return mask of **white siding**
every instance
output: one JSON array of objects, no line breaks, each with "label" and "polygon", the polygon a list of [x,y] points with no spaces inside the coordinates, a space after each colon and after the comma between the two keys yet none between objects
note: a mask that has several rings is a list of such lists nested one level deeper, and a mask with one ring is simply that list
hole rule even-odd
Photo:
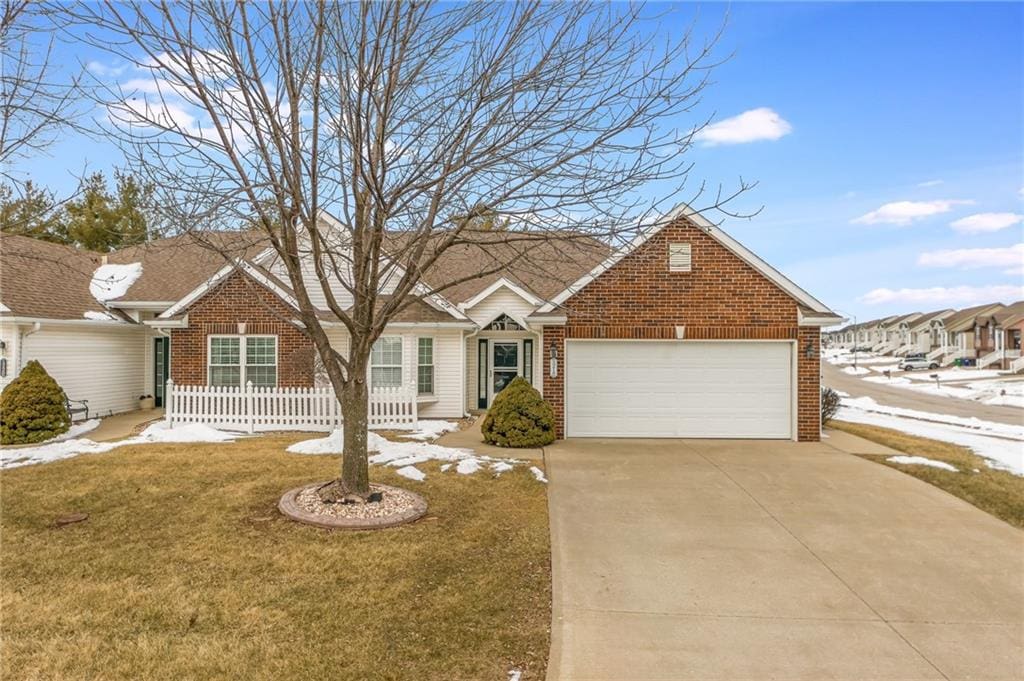
[{"label": "white siding", "polygon": [[461,418],[465,412],[463,401],[463,383],[465,374],[462,357],[462,331],[457,329],[422,330],[421,333],[409,336],[411,349],[409,355],[411,376],[415,379],[417,358],[416,351],[416,337],[434,337],[435,394],[436,402],[420,402],[419,411],[421,418]]},{"label": "white siding", "polygon": [[19,329],[14,323],[0,323],[0,340],[5,344],[5,348],[0,352],[0,357],[6,360],[7,365],[6,376],[0,376],[0,391],[12,380],[16,377],[19,369],[18,351],[19,347]]},{"label": "white siding", "polygon": [[44,323],[38,332],[22,337],[21,364],[34,359],[39,361],[61,386],[70,399],[85,399],[89,401],[90,414],[103,415],[133,410],[138,407],[138,397],[145,392],[145,377],[149,368],[145,362],[144,329],[136,326],[120,325],[48,325]]},{"label": "white siding", "polygon": [[[403,340],[403,382],[415,384],[417,374],[417,337],[430,337],[434,339],[435,392],[433,397],[421,397],[419,401],[419,417],[424,418],[461,418],[464,413],[463,399],[464,369],[462,365],[462,332],[458,329],[423,328],[418,330],[397,328],[385,330],[384,336],[401,336]],[[347,332],[342,327],[333,327],[327,331],[332,346],[343,355],[347,356],[349,340]],[[327,385],[325,378],[319,376],[317,385]]]},{"label": "white siding", "polygon": [[534,311],[534,306],[517,294],[506,288],[500,288],[471,308],[463,311],[473,321],[482,326],[487,324],[501,313],[509,313],[522,319]]},{"label": "white siding", "polygon": [[[349,258],[345,249],[347,243],[347,235],[341,235],[346,241],[340,241],[331,248],[340,273],[335,273],[333,267],[329,265],[331,259],[325,259],[325,269],[329,279],[329,288],[338,304],[344,309],[350,307],[353,301],[351,294],[342,283],[343,278],[351,280]],[[301,262],[304,283],[308,296],[315,307],[327,310],[326,296],[313,266],[312,257],[308,252],[308,247],[300,246]],[[269,267],[270,271],[284,282],[289,284],[289,277],[283,264],[275,257]],[[391,294],[400,277],[398,273],[392,272],[390,277],[382,284],[380,293]],[[321,222],[321,229],[329,229],[327,225]],[[307,243],[302,239],[299,244]]]}]

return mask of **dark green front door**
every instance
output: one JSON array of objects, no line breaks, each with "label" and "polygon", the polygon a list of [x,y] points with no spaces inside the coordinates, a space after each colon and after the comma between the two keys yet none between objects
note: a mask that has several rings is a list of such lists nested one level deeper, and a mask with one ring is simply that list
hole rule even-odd
[{"label": "dark green front door", "polygon": [[170,339],[166,337],[159,337],[154,339],[154,398],[156,407],[163,407],[166,388],[166,383],[169,376],[169,349]]}]

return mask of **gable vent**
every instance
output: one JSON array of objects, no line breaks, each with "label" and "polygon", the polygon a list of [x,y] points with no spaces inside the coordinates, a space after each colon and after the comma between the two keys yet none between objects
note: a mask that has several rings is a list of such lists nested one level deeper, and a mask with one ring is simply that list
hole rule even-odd
[{"label": "gable vent", "polygon": [[687,272],[691,271],[691,243],[669,243],[669,271],[674,272]]}]

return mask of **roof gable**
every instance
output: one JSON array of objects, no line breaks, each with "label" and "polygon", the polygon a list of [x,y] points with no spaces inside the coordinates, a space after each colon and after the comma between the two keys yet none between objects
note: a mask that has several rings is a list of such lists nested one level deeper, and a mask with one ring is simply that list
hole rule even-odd
[{"label": "roof gable", "polygon": [[796,302],[806,307],[815,315],[832,317],[832,323],[841,318],[825,305],[786,277],[736,240],[683,202],[678,206],[660,223],[645,230],[624,247],[614,253],[562,291],[539,309],[539,313],[552,312],[592,282],[647,242],[666,227],[680,220],[684,220],[705,232],[792,298]]}]

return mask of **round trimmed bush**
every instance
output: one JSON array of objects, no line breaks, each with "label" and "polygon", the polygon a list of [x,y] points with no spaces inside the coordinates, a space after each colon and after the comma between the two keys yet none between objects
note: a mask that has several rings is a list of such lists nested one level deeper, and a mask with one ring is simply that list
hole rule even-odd
[{"label": "round trimmed bush", "polygon": [[539,392],[522,377],[516,377],[496,396],[483,422],[481,429],[485,442],[502,447],[520,448],[544,446],[552,443],[555,439],[555,415],[551,405],[544,401]]},{"label": "round trimmed bush", "polygon": [[0,444],[8,445],[36,443],[50,439],[68,431],[71,421],[66,405],[65,393],[38,361],[33,360],[28,363],[17,377],[6,386],[0,396]]}]

